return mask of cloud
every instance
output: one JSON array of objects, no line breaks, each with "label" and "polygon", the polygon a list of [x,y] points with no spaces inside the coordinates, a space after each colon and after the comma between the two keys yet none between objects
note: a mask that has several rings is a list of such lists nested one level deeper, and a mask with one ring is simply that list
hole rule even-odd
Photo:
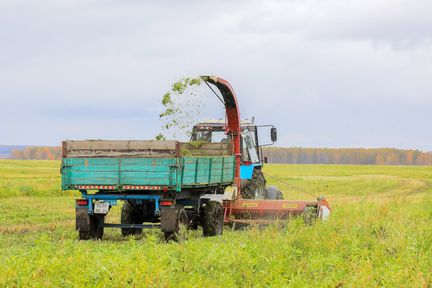
[{"label": "cloud", "polygon": [[239,32],[246,31],[250,33],[295,35],[307,38],[320,39],[325,41],[332,40],[349,40],[368,41],[378,44],[387,44],[395,48],[412,48],[425,43],[430,44],[432,39],[432,19],[431,15],[432,5],[430,1],[383,0],[347,1],[328,0],[320,1],[274,1],[267,1],[264,5],[259,1],[254,3],[253,7],[246,8],[240,17],[226,17],[233,19]]},{"label": "cloud", "polygon": [[[377,0],[351,1],[328,0],[320,1],[181,1],[94,1],[1,1],[0,9],[0,144],[57,144],[65,138],[152,138],[160,126],[158,115],[161,110],[160,99],[172,82],[182,77],[203,74],[218,74],[230,81],[238,95],[243,117],[255,116],[260,123],[276,123],[280,133],[280,145],[301,146],[388,146],[421,148],[432,151],[432,139],[425,132],[432,119],[426,111],[432,104],[432,82],[429,78],[432,73],[432,6],[428,1]],[[209,104],[205,115],[223,113],[218,105]]]}]

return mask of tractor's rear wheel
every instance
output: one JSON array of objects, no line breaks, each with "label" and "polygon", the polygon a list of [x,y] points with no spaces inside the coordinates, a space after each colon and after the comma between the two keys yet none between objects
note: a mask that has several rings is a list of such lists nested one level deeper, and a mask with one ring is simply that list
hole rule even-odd
[{"label": "tractor's rear wheel", "polygon": [[105,215],[99,214],[89,215],[90,221],[90,231],[85,231],[79,230],[79,239],[82,240],[96,239],[100,239],[103,237],[104,229],[103,224],[104,226],[104,219]]},{"label": "tractor's rear wheel", "polygon": [[179,241],[181,237],[180,237],[179,233],[183,233],[188,228],[189,224],[188,215],[186,211],[183,207],[179,207],[177,210],[176,219],[176,230],[172,232],[166,232],[164,233],[164,237],[166,241]]},{"label": "tractor's rear wheel", "polygon": [[[143,222],[142,211],[138,208],[128,201],[125,201],[122,208],[121,215],[121,224],[142,224]],[[138,235],[142,233],[142,229],[140,228],[121,228],[122,234],[123,236],[134,235]]]},{"label": "tractor's rear wheel", "polygon": [[283,196],[281,192],[277,187],[273,186],[268,186],[266,190],[266,194],[265,199],[272,200],[283,200]]},{"label": "tractor's rear wheel", "polygon": [[207,237],[212,236],[222,235],[223,231],[224,217],[224,211],[222,206],[219,202],[215,201],[208,201],[202,209],[202,214],[201,218],[203,230],[203,235]]},{"label": "tractor's rear wheel", "polygon": [[250,180],[244,181],[241,187],[241,193],[243,198],[246,199],[264,199],[266,194],[266,181],[261,169],[254,169],[252,177]]}]

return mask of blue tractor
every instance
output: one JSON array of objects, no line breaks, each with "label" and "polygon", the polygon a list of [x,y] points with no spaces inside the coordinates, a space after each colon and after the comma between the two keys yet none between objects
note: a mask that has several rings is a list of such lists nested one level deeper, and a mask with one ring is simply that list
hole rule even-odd
[{"label": "blue tractor", "polygon": [[[241,163],[240,167],[241,189],[241,195],[243,199],[283,199],[281,191],[275,191],[273,186],[266,188],[266,180],[262,171],[263,165],[267,161],[263,156],[262,147],[274,144],[277,140],[277,129],[272,125],[257,125],[252,121],[245,120],[241,122]],[[227,123],[223,120],[209,120],[197,124],[193,127],[191,141],[203,141],[215,143],[222,142],[231,142],[226,133]],[[270,128],[270,143],[260,144],[259,128]]]}]

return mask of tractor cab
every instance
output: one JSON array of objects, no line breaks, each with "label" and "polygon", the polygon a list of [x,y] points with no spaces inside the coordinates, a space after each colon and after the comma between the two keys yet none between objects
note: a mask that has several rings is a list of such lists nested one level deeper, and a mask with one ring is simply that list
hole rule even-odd
[{"label": "tractor cab", "polygon": [[[240,173],[240,177],[242,181],[242,194],[243,198],[261,199],[265,198],[265,179],[261,170],[264,161],[261,147],[274,144],[277,140],[277,129],[272,125],[263,125],[257,126],[254,121],[244,120],[241,123],[240,151],[241,149]],[[221,143],[231,141],[230,136],[226,134],[227,125],[225,121],[221,119],[216,120],[210,120],[199,123],[194,126],[192,132],[191,141],[205,141],[215,143]],[[270,132],[271,143],[267,144],[260,144],[259,140],[258,129],[260,127],[271,127]]]},{"label": "tractor cab", "polygon": [[[241,122],[241,150],[242,158],[241,156],[242,163],[251,164],[255,166],[262,166],[262,155],[259,147],[258,140],[257,125],[250,121],[246,120]],[[226,123],[222,120],[210,120],[205,122],[199,123],[193,127],[191,141],[203,141],[215,143],[222,142],[220,143],[231,141],[226,133]]]}]

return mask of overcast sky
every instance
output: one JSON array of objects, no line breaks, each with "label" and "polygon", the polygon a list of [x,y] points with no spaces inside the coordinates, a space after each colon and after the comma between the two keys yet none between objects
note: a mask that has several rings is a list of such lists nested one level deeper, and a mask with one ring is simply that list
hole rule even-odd
[{"label": "overcast sky", "polygon": [[238,96],[243,118],[255,116],[258,123],[276,125],[279,133],[279,146],[336,147],[390,147],[432,150],[432,0],[372,0],[227,1],[155,1],[109,0],[91,1],[67,0],[37,1],[0,0],[0,144],[59,145],[62,139],[149,139],[156,135],[161,125],[158,118],[161,97],[173,82],[184,76],[216,74],[230,81]]}]

